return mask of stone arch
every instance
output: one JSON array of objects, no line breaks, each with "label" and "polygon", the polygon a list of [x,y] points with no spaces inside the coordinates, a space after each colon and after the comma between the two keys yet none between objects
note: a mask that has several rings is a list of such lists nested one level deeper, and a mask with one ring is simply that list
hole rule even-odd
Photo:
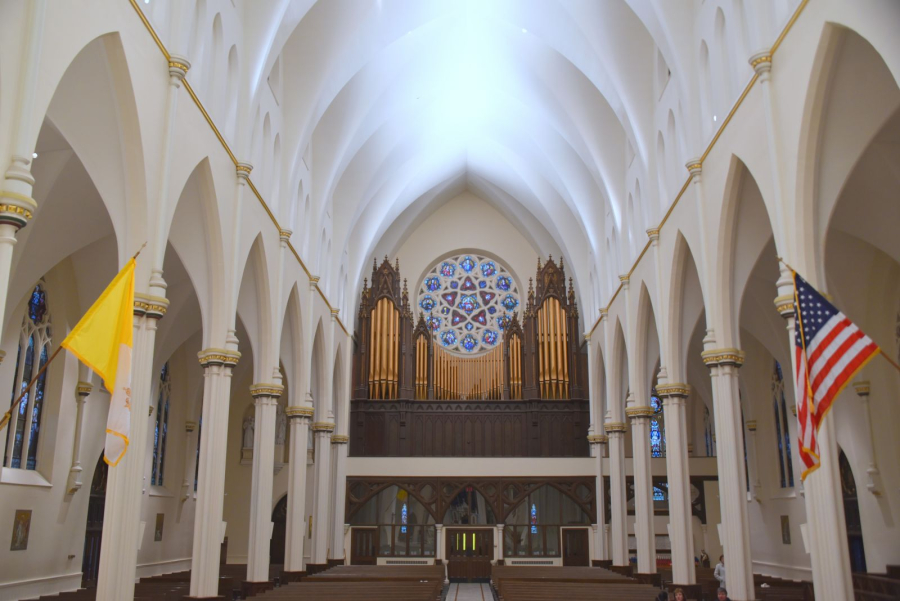
[{"label": "stone arch", "polygon": [[686,373],[687,351],[692,334],[700,321],[705,319],[705,294],[703,288],[703,281],[699,274],[690,246],[680,229],[676,234],[675,242],[672,254],[670,289],[667,320],[669,332],[666,338],[669,348],[666,354],[666,367],[671,382],[685,382]]},{"label": "stone arch", "polygon": [[277,365],[275,358],[270,356],[276,345],[268,343],[267,338],[272,335],[271,296],[268,269],[268,262],[261,232],[252,242],[245,264],[239,286],[237,312],[247,330],[250,344],[254,352],[254,363],[253,376],[255,382],[268,382],[271,376],[271,369]]}]

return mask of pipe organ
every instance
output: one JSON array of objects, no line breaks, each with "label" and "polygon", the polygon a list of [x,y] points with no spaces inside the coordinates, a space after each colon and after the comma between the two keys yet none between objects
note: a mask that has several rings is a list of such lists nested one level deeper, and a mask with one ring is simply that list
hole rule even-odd
[{"label": "pipe organ", "polygon": [[493,349],[471,356],[442,348],[438,331],[440,321],[421,312],[414,324],[406,282],[401,285],[399,260],[393,266],[386,256],[380,266],[375,261],[370,282],[366,280],[361,294],[354,361],[354,400],[480,401],[585,400],[587,387],[586,352],[580,341],[578,325],[579,317],[572,280],[567,283],[562,259],[557,263],[550,259],[543,265],[539,258],[535,278],[529,278],[527,302],[520,322],[519,313],[511,310],[502,327],[502,335]]}]

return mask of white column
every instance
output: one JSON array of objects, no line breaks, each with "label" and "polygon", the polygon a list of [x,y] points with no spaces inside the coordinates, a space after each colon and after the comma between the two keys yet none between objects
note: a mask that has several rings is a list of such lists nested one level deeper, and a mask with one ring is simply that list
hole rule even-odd
[{"label": "white column", "polygon": [[314,413],[313,407],[304,405],[287,407],[285,411],[290,423],[290,431],[288,501],[285,560],[284,570],[287,581],[293,581],[303,574],[304,545],[306,534],[306,494],[307,460],[309,425]]},{"label": "white column", "polygon": [[119,601],[133,598],[139,537],[145,452],[147,447],[149,399],[153,375],[152,363],[158,319],[164,315],[167,303],[164,298],[159,304],[150,305],[136,298],[135,307],[132,371],[132,385],[130,443],[124,457],[116,467],[110,467],[108,476],[97,591],[97,601]]},{"label": "white column", "polygon": [[255,422],[250,512],[250,524],[247,575],[247,582],[260,583],[269,581],[269,561],[272,526],[271,516],[272,508],[272,490],[274,474],[274,445],[278,399],[283,392],[283,386],[279,383],[258,383],[250,387],[255,407]]},{"label": "white column", "polygon": [[190,496],[193,486],[193,478],[194,477],[197,458],[196,448],[197,450],[198,423],[194,421],[185,421],[185,442],[184,467],[184,476],[182,484],[181,497],[182,501],[187,500]]},{"label": "white column", "polygon": [[[92,391],[92,384],[86,381],[79,381],[76,385],[76,392],[75,396],[76,408],[75,433],[74,437],[72,463],[67,480],[66,493],[70,495],[78,491],[82,486],[82,482],[81,478],[83,470],[80,459],[80,452],[82,436],[83,413],[84,405],[86,398]],[[89,374],[88,368],[82,364],[79,364],[79,376],[83,370]]]},{"label": "white column", "polygon": [[198,353],[199,360],[204,369],[204,384],[202,406],[202,421],[205,433],[200,440],[200,449],[197,496],[195,512],[190,591],[191,599],[217,599],[220,556],[225,524],[222,520],[223,514],[227,443],[227,433],[232,371],[240,357],[240,353],[223,349],[209,348]]},{"label": "white column", "polygon": [[334,422],[320,421],[312,424],[315,441],[314,469],[315,483],[314,505],[313,510],[313,530],[311,560],[310,564],[316,565],[316,569],[322,569],[327,563],[328,541],[327,537],[328,531],[330,468],[331,449],[330,438],[335,426]]},{"label": "white column", "polygon": [[6,304],[13,251],[17,232],[29,222],[37,208],[37,202],[32,198],[34,182],[30,169],[35,139],[30,129],[32,123],[40,61],[45,13],[47,4],[46,0],[35,0],[27,4],[28,29],[24,37],[25,47],[22,54],[15,117],[12,124],[13,134],[9,152],[11,159],[0,188],[0,302],[0,335],[5,321]]},{"label": "white column", "polygon": [[[757,427],[757,420],[746,420],[745,424],[747,432],[747,458],[750,483],[749,500],[759,501],[759,492],[761,488],[761,483],[759,477],[759,473],[757,449],[757,439],[756,435]],[[792,459],[788,458],[789,462]]]},{"label": "white column", "polygon": [[625,422],[606,422],[605,427],[608,436],[610,473],[612,550],[613,565],[620,566],[629,566],[627,543],[627,522],[625,480],[625,456],[624,439],[626,427]]},{"label": "white column", "polygon": [[[652,497],[653,493],[650,460],[649,418],[654,412],[653,407],[632,405],[626,409],[626,416],[631,420],[635,501],[635,534],[637,546],[637,573],[648,574],[656,573],[656,561],[654,515]],[[631,403],[634,398],[628,398]]]},{"label": "white column", "polygon": [[[815,596],[822,599],[853,599],[853,588],[842,493],[839,473],[838,450],[834,430],[834,415],[832,411],[824,419],[817,434],[821,464],[820,468],[808,475],[804,481],[809,543]],[[782,273],[777,283],[779,295],[774,302],[777,310],[786,320],[790,346],[794,348],[794,328],[793,279],[788,269],[782,266]],[[792,351],[792,365],[795,356]],[[791,374],[796,373],[792,366]]]},{"label": "white column", "polygon": [[495,565],[504,559],[504,552],[503,548],[504,542],[504,524],[497,524],[495,531]]},{"label": "white column", "polygon": [[[749,540],[749,524],[746,497],[746,478],[743,454],[743,429],[741,425],[741,411],[738,387],[738,370],[743,362],[743,353],[736,349],[707,349],[702,354],[703,362],[710,368],[714,401],[715,426],[723,543],[727,572],[727,586],[730,598],[739,601],[751,600],[755,598]],[[708,336],[704,341],[707,345],[712,342]]]},{"label": "white column", "polygon": [[663,400],[666,443],[666,460],[669,506],[669,531],[671,539],[673,584],[696,584],[692,527],[690,476],[687,447],[685,400],[690,393],[690,388],[687,384],[672,383],[657,386],[657,392]]},{"label": "white column", "polygon": [[594,559],[601,560],[609,560],[609,553],[606,538],[605,493],[605,487],[603,469],[604,450],[609,440],[606,434],[591,434],[588,439],[593,451],[595,462],[595,502],[597,513],[594,529]]},{"label": "white column", "polygon": [[880,483],[880,473],[877,464],[876,448],[869,404],[870,386],[870,381],[859,381],[852,384],[859,397],[862,406],[865,419],[868,436],[870,457],[869,465],[867,469],[867,478],[866,487],[874,496],[881,496]]},{"label": "white column", "polygon": [[344,543],[344,519],[346,503],[346,463],[348,451],[349,436],[342,434],[333,434],[330,438],[332,445],[335,450],[334,481],[333,527],[333,538],[330,549],[330,558],[336,560],[345,560]]}]

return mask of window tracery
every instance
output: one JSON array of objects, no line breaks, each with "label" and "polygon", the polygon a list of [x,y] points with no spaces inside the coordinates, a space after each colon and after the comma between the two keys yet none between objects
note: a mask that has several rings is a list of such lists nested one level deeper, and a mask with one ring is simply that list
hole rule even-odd
[{"label": "window tracery", "polygon": [[167,435],[167,427],[171,387],[169,366],[168,362],[161,367],[154,434],[153,461],[151,472],[151,485],[163,486]]},{"label": "window tracery", "polygon": [[501,262],[475,254],[463,254],[439,261],[426,274],[419,288],[417,303],[431,331],[435,333],[436,341],[446,349],[467,354],[490,350],[500,342],[503,333],[520,305],[518,288],[509,271]]},{"label": "window tracery", "polygon": [[654,389],[651,395],[651,406],[654,410],[654,414],[650,419],[650,436],[651,456],[657,458],[666,457],[666,444],[664,420],[663,408],[663,404],[661,400]]},{"label": "window tracery", "polygon": [[[15,401],[31,380],[48,363],[51,338],[51,322],[48,309],[46,292],[40,283],[35,286],[30,297],[20,333],[11,403]],[[37,453],[40,436],[42,414],[47,375],[45,371],[30,390],[26,393],[16,411],[13,411],[7,433],[4,467],[33,470],[37,469]]]},{"label": "window tracery", "polygon": [[775,421],[780,481],[780,488],[789,488],[794,486],[793,468],[791,458],[791,447],[787,416],[787,410],[784,392],[784,382],[782,370],[779,361],[775,360],[772,378],[772,395]]}]

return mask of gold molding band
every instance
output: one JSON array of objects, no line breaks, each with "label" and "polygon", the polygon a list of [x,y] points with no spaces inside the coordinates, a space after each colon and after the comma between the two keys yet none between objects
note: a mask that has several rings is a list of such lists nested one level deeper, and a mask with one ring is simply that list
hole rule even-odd
[{"label": "gold molding band", "polygon": [[722,365],[733,365],[740,368],[744,361],[744,353],[738,349],[734,348],[724,348],[722,349],[713,349],[701,352],[701,357],[705,365],[709,366]]},{"label": "gold molding band", "polygon": [[174,60],[169,60],[168,63],[169,68],[181,69],[185,74],[190,70],[190,66],[182,62]]},{"label": "gold molding band", "polygon": [[337,434],[333,434],[331,437],[331,444],[345,444],[349,442],[349,436]]},{"label": "gold molding band", "polygon": [[587,437],[589,444],[608,444],[608,436],[603,434],[594,434]]},{"label": "gold molding band", "polygon": [[284,386],[272,383],[258,383],[250,386],[251,396],[255,398],[260,397],[270,397],[279,398],[282,394],[284,390]]},{"label": "gold molding band", "polygon": [[775,308],[782,317],[787,318],[793,316],[795,312],[794,301],[793,295],[783,295],[785,296],[780,296],[774,299]]},{"label": "gold molding band", "polygon": [[756,420],[750,420],[745,423],[748,430],[748,431],[755,432],[757,429],[757,424]]},{"label": "gold molding band", "polygon": [[628,418],[641,418],[650,417],[654,415],[655,411],[652,407],[648,406],[635,406],[626,408],[625,413]]},{"label": "gold molding band", "polygon": [[772,63],[772,57],[770,53],[765,53],[750,61],[750,64],[755,70],[758,65],[765,63]]},{"label": "gold molding band", "polygon": [[648,237],[652,240],[655,238],[659,238],[660,230],[657,226],[656,228],[650,228],[646,230]]},{"label": "gold molding band", "polygon": [[76,394],[84,396],[89,395],[93,389],[93,385],[88,382],[79,381],[76,385]]},{"label": "gold molding band", "polygon": [[198,357],[200,364],[204,366],[213,365],[224,365],[232,367],[236,365],[241,357],[241,353],[234,351],[230,351],[226,349],[212,348],[208,348],[198,353]]},{"label": "gold molding band", "polygon": [[[32,219],[33,215],[32,212],[20,206],[8,204],[0,204],[0,213],[8,213],[16,215],[21,215],[26,221]],[[5,192],[0,195],[8,197],[11,193]]]},{"label": "gold molding band", "polygon": [[322,421],[324,422],[314,422],[311,427],[314,432],[333,432],[337,424],[330,422]]},{"label": "gold molding band", "polygon": [[198,423],[193,421],[186,421],[185,424],[185,430],[186,432],[190,432],[194,431],[197,427]]},{"label": "gold molding band", "polygon": [[796,405],[791,405],[790,408],[791,411],[794,416],[798,415],[797,414],[797,410]]},{"label": "gold molding band", "polygon": [[861,381],[853,383],[853,387],[859,396],[866,396],[870,394],[870,381]]},{"label": "gold molding band", "polygon": [[622,422],[607,422],[604,424],[604,428],[607,433],[623,433],[626,431],[627,427],[626,423]]},{"label": "gold molding band", "polygon": [[685,383],[671,383],[667,384],[656,386],[656,393],[661,397],[675,396],[678,397],[686,397],[690,395],[691,389],[690,385]]},{"label": "gold molding band", "polygon": [[312,418],[314,415],[314,408],[305,406],[289,406],[285,408],[285,412],[286,416],[290,417],[307,418]]},{"label": "gold molding band", "polygon": [[169,302],[166,298],[139,293],[135,293],[134,298],[134,314],[141,316],[147,315],[152,318],[161,318],[166,314]]}]

